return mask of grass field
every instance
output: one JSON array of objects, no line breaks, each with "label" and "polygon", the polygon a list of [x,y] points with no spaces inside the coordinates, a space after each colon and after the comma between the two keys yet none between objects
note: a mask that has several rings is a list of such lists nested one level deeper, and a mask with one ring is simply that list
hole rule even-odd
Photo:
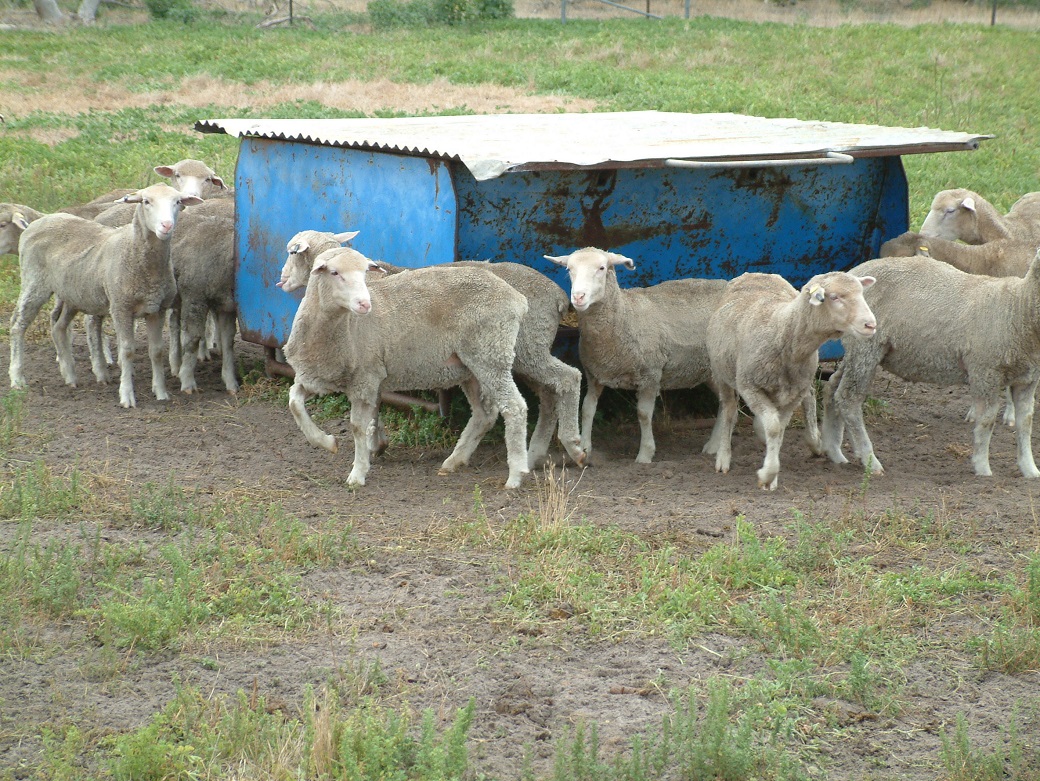
[{"label": "grass field", "polygon": [[[698,19],[573,21],[527,19],[440,28],[373,30],[359,14],[312,15],[313,26],[257,30],[258,16],[203,16],[190,26],[164,22],[121,24],[116,10],[91,29],[0,31],[0,199],[52,210],[114,188],[150,184],[154,165],[197,156],[231,180],[238,141],[192,131],[195,120],[213,117],[338,117],[502,110],[645,110],[721,112],[992,133],[977,152],[906,156],[912,225],[919,225],[936,190],[957,186],[978,190],[1004,211],[1024,192],[1040,190],[1037,33],[1001,27],[875,24],[829,27]],[[395,555],[455,551],[509,575],[509,588],[494,590],[493,623],[546,633],[539,642],[554,642],[544,606],[580,615],[584,632],[607,646],[624,638],[664,638],[676,649],[696,645],[703,631],[754,642],[768,670],[731,686],[720,680],[696,692],[670,688],[664,674],[643,684],[671,707],[659,731],[601,748],[594,725],[580,724],[556,737],[550,756],[501,777],[571,779],[830,778],[830,749],[854,737],[859,721],[894,720],[908,697],[904,669],[927,655],[945,669],[968,657],[974,675],[1017,675],[1027,693],[1040,670],[1040,543],[1033,509],[1024,498],[1011,568],[981,573],[967,564],[974,519],[892,506],[886,514],[813,519],[811,507],[795,507],[773,537],[738,519],[733,536],[693,548],[579,520],[568,507],[566,490],[549,478],[532,512],[498,523],[475,488],[465,523],[393,542]],[[339,618],[327,600],[301,597],[308,574],[338,567],[372,568],[390,551],[366,548],[346,518],[302,518],[281,510],[275,498],[230,493],[199,503],[187,478],[174,473],[144,484],[85,463],[60,473],[40,457],[41,441],[25,435],[23,396],[4,393],[0,424],[0,677],[19,664],[61,657],[60,631],[73,626],[92,654],[75,672],[87,683],[115,680],[140,664],[190,656],[201,667],[218,666],[218,650],[331,634]],[[0,744],[19,760],[0,760],[0,779],[448,779],[481,777],[466,753],[474,708],[425,715],[408,708],[414,682],[348,659],[333,685],[282,708],[247,690],[225,700],[186,683],[140,724],[96,727],[88,715],[26,722],[14,702],[0,700]],[[1019,726],[1040,724],[1040,701],[1030,694],[1016,702],[1001,729],[982,735],[971,730],[971,712],[930,730],[942,747],[917,766],[913,778],[1040,780],[1040,738]],[[913,627],[956,622],[989,610],[996,616],[973,645],[920,645]],[[393,425],[400,447],[425,448],[445,437],[437,419],[401,420]],[[285,390],[250,367],[242,403],[282,405]],[[0,257],[0,332],[18,293],[17,259]]]}]

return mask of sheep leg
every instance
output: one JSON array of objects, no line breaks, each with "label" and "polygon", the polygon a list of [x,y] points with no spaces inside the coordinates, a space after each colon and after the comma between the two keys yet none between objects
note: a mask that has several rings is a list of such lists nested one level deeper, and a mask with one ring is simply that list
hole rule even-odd
[{"label": "sheep leg", "polygon": [[778,410],[765,392],[755,388],[746,388],[741,395],[754,415],[757,429],[766,444],[766,452],[763,465],[757,472],[758,484],[761,489],[773,491],[777,488],[780,465],[779,454],[786,428],[794,408],[783,411]]},{"label": "sheep leg", "polygon": [[532,469],[539,465],[546,459],[553,434],[558,420],[556,394],[552,388],[542,385],[537,387],[539,402],[539,409],[537,421],[534,430],[531,435],[528,447],[528,468]]},{"label": "sheep leg", "polygon": [[821,446],[824,453],[834,463],[843,464],[848,462],[841,449],[844,436],[844,421],[837,408],[834,398],[834,393],[841,379],[842,370],[840,366],[824,385],[823,418],[821,429]]},{"label": "sheep leg", "polygon": [[[722,427],[721,404],[716,416],[715,421],[708,439],[702,447],[702,453],[707,454],[716,454],[718,451],[720,439],[722,435]],[[718,388],[712,379],[706,383],[715,394],[717,398],[720,396]]]},{"label": "sheep leg", "polygon": [[165,346],[163,335],[165,313],[161,311],[156,313],[145,315],[149,355],[152,371],[152,390],[157,400],[164,401],[169,399],[166,381],[164,359]]},{"label": "sheep leg", "polygon": [[640,426],[640,447],[635,460],[639,463],[651,463],[653,459],[656,449],[653,433],[652,423],[656,399],[659,394],[659,386],[655,384],[651,386],[640,386],[637,390],[637,416]]},{"label": "sheep leg", "polygon": [[103,329],[103,317],[98,315],[89,315],[84,318],[88,346],[93,372],[98,384],[107,385],[110,379],[108,367],[111,362],[111,356],[104,338]]},{"label": "sheep leg", "polygon": [[813,454],[819,456],[824,454],[817,414],[817,407],[815,385],[813,383],[801,400],[805,425],[804,440]]},{"label": "sheep leg", "polygon": [[459,438],[453,451],[442,464],[438,473],[443,476],[452,473],[460,466],[467,464],[472,454],[476,449],[484,435],[488,432],[496,420],[498,412],[497,408],[488,408],[483,400],[481,384],[472,376],[460,385],[471,408],[471,415]]},{"label": "sheep leg", "polygon": [[182,363],[181,330],[181,319],[180,315],[182,303],[180,296],[178,295],[169,311],[168,319],[169,339],[169,363],[171,374],[179,377]]},{"label": "sheep leg", "polygon": [[599,398],[602,393],[604,386],[586,372],[587,389],[581,409],[581,421],[580,444],[581,448],[585,453],[587,459],[591,457],[592,451],[592,429]]},{"label": "sheep leg", "polygon": [[76,378],[74,362],[72,352],[72,340],[70,326],[77,312],[65,303],[60,307],[60,311],[52,312],[52,319],[51,336],[54,344],[61,373],[66,384],[72,387],[76,387]]},{"label": "sheep leg", "polygon": [[862,366],[850,367],[843,364],[843,373],[840,381],[833,393],[834,406],[847,428],[853,451],[862,464],[873,474],[882,475],[884,471],[882,464],[875,456],[873,446],[865,427],[862,408],[876,369],[876,364],[867,370]]},{"label": "sheep leg", "polygon": [[507,488],[519,488],[524,474],[529,474],[527,452],[527,404],[512,379],[511,373],[507,373],[501,379],[502,391],[496,395],[498,410],[503,415],[505,426],[505,436],[509,473],[505,486]]},{"label": "sheep leg", "polygon": [[739,411],[739,400],[735,388],[722,383],[717,383],[719,398],[719,411],[716,426],[718,430],[715,472],[728,473],[731,463],[731,442]]},{"label": "sheep leg", "polygon": [[558,435],[559,441],[570,458],[579,466],[585,466],[587,455],[582,446],[579,424],[579,413],[581,382],[581,372],[575,368],[564,363],[553,357],[556,364],[556,373],[560,380],[556,388],[556,417],[559,423]]},{"label": "sheep leg", "polygon": [[133,363],[134,357],[134,319],[132,313],[121,309],[113,309],[111,313],[116,336],[118,363],[120,367],[120,379],[119,392],[120,406],[127,408],[136,407],[136,402],[133,379],[134,371]]},{"label": "sheep leg", "polygon": [[327,450],[332,453],[336,453],[338,449],[338,443],[336,437],[326,433],[313,421],[306,407],[306,401],[314,395],[297,379],[292,386],[289,393],[289,409],[295,421],[309,443]]},{"label": "sheep leg", "polygon": [[[204,337],[207,308],[204,303],[182,300],[179,315],[175,317],[172,309],[170,320],[170,336],[171,350],[175,341],[179,340],[180,345],[179,356],[179,371],[177,375],[180,380],[182,393],[191,394],[199,390],[194,376],[198,358],[198,348]],[[175,321],[181,325],[176,331],[174,325]]]},{"label": "sheep leg", "polygon": [[974,438],[974,445],[972,461],[975,474],[979,476],[992,476],[989,460],[990,443],[1000,405],[999,397],[987,397],[975,395],[973,401],[975,415]]},{"label": "sheep leg", "polygon": [[1006,396],[1005,409],[1003,419],[1004,425],[1016,428],[1016,403],[1014,399],[1013,390],[1010,385],[1006,390]]},{"label": "sheep leg", "polygon": [[217,342],[222,364],[222,377],[226,390],[229,394],[236,395],[240,387],[237,379],[233,344],[236,326],[234,312],[226,312],[222,311],[215,314]]},{"label": "sheep leg", "polygon": [[1017,450],[1017,463],[1024,477],[1031,478],[1040,477],[1040,472],[1035,463],[1031,447],[1031,436],[1037,381],[1035,380],[1027,385],[1011,386],[1009,390],[1013,399],[1015,419]]},{"label": "sheep leg", "polygon": [[20,295],[14,312],[11,317],[10,334],[10,349],[11,355],[9,369],[9,380],[12,388],[26,388],[27,384],[24,375],[24,334],[50,296],[51,292],[25,285],[23,280],[23,289]]},{"label": "sheep leg", "polygon": [[355,450],[353,466],[347,480],[347,486],[364,486],[367,474],[370,468],[370,455],[369,443],[374,434],[376,420],[378,409],[378,392],[374,397],[375,401],[359,397],[351,397],[350,422],[354,440]]}]

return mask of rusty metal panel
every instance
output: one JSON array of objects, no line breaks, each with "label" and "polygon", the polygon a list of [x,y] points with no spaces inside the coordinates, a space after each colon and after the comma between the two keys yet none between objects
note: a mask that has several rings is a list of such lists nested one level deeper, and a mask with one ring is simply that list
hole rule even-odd
[{"label": "rusty metal panel", "polygon": [[455,261],[456,206],[450,173],[443,161],[264,139],[242,139],[236,171],[236,279],[240,329],[247,340],[275,347],[285,343],[303,290],[288,295],[276,287],[290,238],[302,229],[338,232],[360,230],[360,235],[351,243],[368,256],[410,268]]},{"label": "rusty metal panel", "polygon": [[644,286],[682,277],[732,278],[745,271],[777,272],[798,286],[817,273],[847,268],[877,255],[881,242],[908,229],[907,185],[900,158],[869,158],[843,166],[696,170],[676,169],[616,169],[612,170],[517,172],[482,183],[457,170],[455,180],[460,212],[458,243],[460,256],[530,264],[567,288],[566,270],[543,259],[543,254],[560,255],[588,245],[617,251],[636,260],[636,271],[618,273],[622,286]]}]

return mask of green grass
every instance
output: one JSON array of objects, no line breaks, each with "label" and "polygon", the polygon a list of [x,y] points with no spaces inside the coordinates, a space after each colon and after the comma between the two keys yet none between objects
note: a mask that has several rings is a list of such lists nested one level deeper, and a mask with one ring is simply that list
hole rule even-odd
[{"label": "green grass", "polygon": [[[170,23],[69,30],[60,34],[8,31],[0,58],[4,91],[33,91],[17,75],[47,71],[82,80],[87,86],[111,81],[132,91],[155,90],[201,75],[240,84],[293,84],[377,77],[420,84],[441,77],[459,84],[491,83],[599,100],[604,109],[740,113],[916,127],[921,125],[996,135],[977,152],[906,156],[904,160],[910,182],[912,223],[919,224],[935,191],[954,185],[975,188],[1005,210],[1024,192],[1039,189],[1040,145],[1032,118],[1035,73],[1024,53],[1032,50],[1034,33],[997,27],[864,25],[829,28],[746,23],[702,18],[665,20],[651,26],[633,19],[602,22],[527,20],[366,33],[303,28],[266,30],[202,20],[189,29]],[[194,156],[209,160],[226,175],[233,167],[237,144],[230,139],[192,133],[194,119],[216,116],[343,116],[352,114],[315,105],[291,103],[262,110],[234,104],[194,108],[173,105],[73,115],[59,113],[10,116],[0,139],[0,189],[6,199],[50,209],[143,179],[160,159]],[[22,131],[60,127],[79,134],[52,147],[26,139]],[[972,52],[972,67],[961,67],[964,51]]]}]

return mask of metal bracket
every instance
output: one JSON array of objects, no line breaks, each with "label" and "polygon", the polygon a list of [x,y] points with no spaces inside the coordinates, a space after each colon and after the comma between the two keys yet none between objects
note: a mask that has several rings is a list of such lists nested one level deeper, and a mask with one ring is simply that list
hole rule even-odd
[{"label": "metal bracket", "polygon": [[750,168],[773,167],[829,165],[836,164],[850,164],[856,160],[852,155],[836,152],[826,152],[823,157],[747,160],[701,160],[665,159],[665,165],[669,167],[697,169],[726,168]]}]

